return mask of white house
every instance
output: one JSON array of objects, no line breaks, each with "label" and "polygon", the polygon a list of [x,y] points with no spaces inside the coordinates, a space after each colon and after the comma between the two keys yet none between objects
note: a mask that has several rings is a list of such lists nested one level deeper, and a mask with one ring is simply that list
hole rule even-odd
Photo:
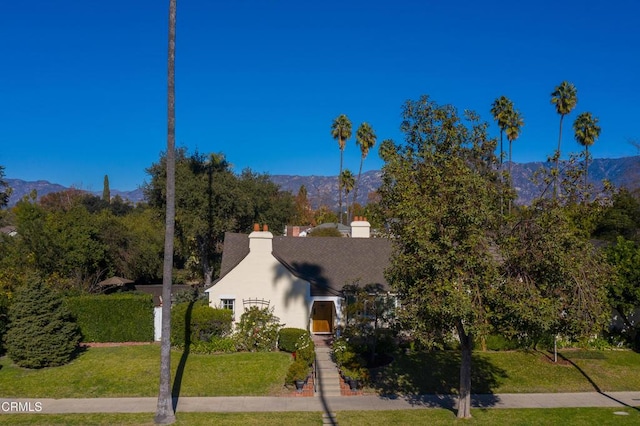
[{"label": "white house", "polygon": [[253,305],[273,307],[274,313],[286,326],[307,329],[314,333],[332,333],[342,322],[343,286],[356,283],[363,285],[376,284],[388,289],[383,270],[388,266],[391,252],[391,242],[382,238],[370,238],[370,223],[364,218],[357,217],[352,224],[351,238],[325,237],[300,238],[294,237],[276,237],[264,227],[261,231],[257,225],[251,234],[226,233],[220,277],[207,291],[211,306],[233,309],[236,322],[245,308]]}]

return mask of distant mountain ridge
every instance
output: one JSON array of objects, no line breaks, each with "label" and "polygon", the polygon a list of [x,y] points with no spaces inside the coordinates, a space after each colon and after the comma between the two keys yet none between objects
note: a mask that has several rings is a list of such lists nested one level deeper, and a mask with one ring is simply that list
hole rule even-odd
[{"label": "distant mountain ridge", "polygon": [[[45,180],[31,181],[27,181],[19,179],[12,179],[8,178],[4,180],[12,190],[8,206],[13,206],[24,197],[30,195],[35,189],[38,199],[41,197],[50,193],[59,192],[72,189],[56,183],[52,183]],[[136,203],[144,201],[143,189],[139,188],[131,191],[122,191],[114,189],[109,190],[112,197],[118,195],[124,199]],[[98,196],[102,196],[102,191],[85,191]]]},{"label": "distant mountain ridge", "polygon": [[[630,189],[640,188],[640,156],[633,156],[613,159],[593,159],[589,166],[589,181],[593,183],[596,189],[601,189],[603,180],[609,180],[617,187],[626,187]],[[296,195],[303,184],[307,190],[308,197],[313,208],[325,205],[334,208],[338,208],[337,176],[323,176],[271,175],[271,180],[283,189]],[[537,162],[513,163],[512,168],[513,183],[518,195],[518,203],[526,205],[541,194],[541,189],[531,182],[534,172],[542,167],[552,167],[549,163]],[[64,191],[70,188],[43,180],[33,181],[26,181],[18,179],[5,179],[13,190],[9,202],[9,206],[13,206],[26,195],[30,194],[32,190],[36,190],[38,197],[54,192]],[[357,202],[363,205],[367,203],[369,194],[374,192],[380,187],[382,171],[378,170],[362,173]],[[110,190],[112,197],[117,195],[136,204],[145,200],[142,188],[131,191],[121,191],[114,189]],[[101,196],[102,192],[93,191],[94,195]]]}]

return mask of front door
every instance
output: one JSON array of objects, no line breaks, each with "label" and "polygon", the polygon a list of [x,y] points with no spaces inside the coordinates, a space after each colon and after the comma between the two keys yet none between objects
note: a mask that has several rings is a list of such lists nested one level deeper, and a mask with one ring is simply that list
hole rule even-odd
[{"label": "front door", "polygon": [[333,333],[333,302],[324,302],[314,302],[312,314],[312,332],[317,333]]}]

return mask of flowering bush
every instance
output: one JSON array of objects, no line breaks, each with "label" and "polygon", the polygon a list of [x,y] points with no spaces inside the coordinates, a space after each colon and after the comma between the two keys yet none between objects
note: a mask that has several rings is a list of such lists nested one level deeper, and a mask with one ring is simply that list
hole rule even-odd
[{"label": "flowering bush", "polygon": [[273,314],[273,308],[259,308],[253,305],[242,314],[236,330],[235,336],[238,349],[253,352],[262,351],[260,352],[276,350],[278,333],[283,324],[279,324],[279,318]]},{"label": "flowering bush", "polygon": [[308,365],[312,364],[315,358],[315,346],[308,332],[305,334],[300,335],[296,343],[295,347],[296,359],[302,361]]}]

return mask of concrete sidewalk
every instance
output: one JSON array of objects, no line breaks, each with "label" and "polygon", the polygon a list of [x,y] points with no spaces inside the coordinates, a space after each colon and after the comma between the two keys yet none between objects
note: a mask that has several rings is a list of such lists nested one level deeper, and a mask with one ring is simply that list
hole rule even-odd
[{"label": "concrete sidewalk", "polygon": [[[354,397],[325,397],[320,396],[303,398],[287,397],[182,397],[177,400],[176,412],[269,412],[308,411],[329,412],[355,410],[399,410],[429,408],[454,408],[457,401],[456,396],[444,395],[423,395],[425,396],[405,397],[358,396]],[[640,392],[614,392],[604,393],[591,392],[585,393],[527,394],[472,395],[472,406],[476,408],[547,408],[570,407],[609,407],[640,406]],[[155,412],[156,408],[157,398],[98,398],[76,399],[23,399],[0,398],[0,415],[6,413],[122,413]]]}]

